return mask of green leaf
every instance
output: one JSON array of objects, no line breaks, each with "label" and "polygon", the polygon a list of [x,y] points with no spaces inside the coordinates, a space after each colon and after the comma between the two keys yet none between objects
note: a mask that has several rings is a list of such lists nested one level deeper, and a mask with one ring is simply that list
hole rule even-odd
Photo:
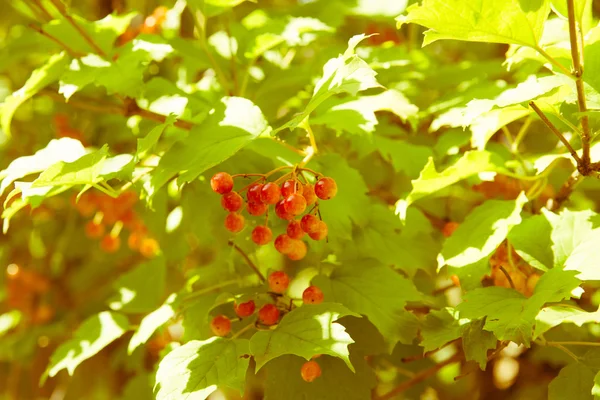
[{"label": "green leaf", "polygon": [[430,158],[417,179],[412,181],[413,186],[412,190],[406,199],[407,207],[419,199],[427,196],[453,184],[481,172],[497,172],[501,173],[505,171],[502,161],[499,156],[494,153],[483,151],[467,151],[456,163],[439,173],[437,172],[432,158]]},{"label": "green leaf", "polygon": [[321,288],[327,301],[334,301],[342,304],[355,312],[365,315],[378,329],[387,340],[393,345],[398,341],[409,344],[413,342],[417,328],[416,317],[403,308],[408,301],[421,301],[424,297],[415,287],[411,281],[401,276],[390,268],[373,262],[369,260],[364,260],[351,265],[336,268],[330,276],[319,275],[312,280],[313,284]]},{"label": "green leaf", "polygon": [[498,130],[512,122],[527,116],[532,113],[530,110],[518,105],[499,109],[495,109],[485,113],[475,119],[471,127],[472,134],[471,143],[473,147],[479,150],[484,150],[488,142]]},{"label": "green leaf", "polygon": [[550,10],[549,0],[537,0],[501,1],[490,3],[483,0],[457,0],[451,3],[441,0],[424,0],[421,5],[414,4],[407,9],[407,15],[396,17],[399,26],[405,23],[417,23],[430,29],[425,34],[423,46],[442,39],[451,39],[468,41],[516,44],[533,47],[537,46],[540,40],[546,19]]},{"label": "green leaf", "polygon": [[595,377],[594,380],[594,385],[592,389],[592,395],[594,395],[594,399],[597,400],[600,398],[600,372],[598,372]]},{"label": "green leaf", "polygon": [[380,153],[387,161],[391,163],[394,168],[397,172],[403,172],[411,178],[417,178],[429,160],[433,155],[432,148],[425,146],[415,145],[403,140],[394,140],[379,136],[374,136],[375,145]]},{"label": "green leaf", "polygon": [[380,87],[375,78],[376,72],[363,60],[355,54],[355,49],[358,44],[367,37],[364,35],[356,35],[351,38],[348,43],[348,47],[344,54],[340,55],[336,58],[331,59],[323,66],[323,75],[317,82],[311,99],[305,108],[303,112],[294,117],[291,121],[276,129],[273,134],[285,129],[294,129],[320,105],[325,100],[335,94],[346,93],[356,96],[357,92],[372,88]]},{"label": "green leaf", "polygon": [[474,321],[467,325],[465,325],[462,334],[462,344],[465,357],[467,361],[474,361],[478,363],[481,370],[485,371],[488,360],[487,356],[488,350],[496,348],[498,342],[495,336],[490,332],[483,330],[484,323],[483,319],[482,320]]},{"label": "green leaf", "polygon": [[174,302],[176,296],[172,295],[167,299],[163,305],[143,318],[138,328],[132,336],[128,346],[128,354],[130,355],[142,344],[146,343],[158,328],[163,325],[174,316],[176,311],[172,303]]},{"label": "green leaf", "polygon": [[73,375],[76,368],[84,361],[92,357],[112,342],[123,335],[126,331],[128,326],[128,320],[124,315],[112,312],[104,311],[85,320],[77,330],[72,339],[68,340],[58,347],[52,355],[46,371],[45,376],[53,377],[63,369],[67,369],[69,375]]},{"label": "green leaf", "polygon": [[551,247],[552,243],[551,238],[552,227],[545,214],[535,215],[525,219],[520,223],[512,228],[508,235],[508,240],[519,255],[530,265],[543,271],[550,269],[554,266],[553,258],[554,256]]},{"label": "green leaf", "polygon": [[[574,0],[574,15],[577,22],[585,34],[593,22],[592,16],[592,12],[593,0]],[[551,0],[551,6],[553,11],[561,17],[566,20],[568,19],[568,10],[566,1],[558,0]]]},{"label": "green leaf", "polygon": [[194,399],[205,399],[219,387],[228,387],[243,392],[246,372],[249,364],[249,341],[241,339],[232,340],[214,337],[205,341],[191,341],[175,349],[166,355],[160,363],[156,375],[155,393],[157,400]]},{"label": "green leaf", "polygon": [[13,310],[2,314],[0,314],[0,337],[18,325],[21,320],[22,316],[21,311],[17,310]]},{"label": "green leaf", "polygon": [[10,127],[13,116],[19,106],[39,92],[39,91],[57,80],[67,66],[68,58],[65,52],[53,55],[43,66],[33,71],[24,86],[5,99],[0,110],[0,126],[8,136],[11,134]]},{"label": "green leaf", "polygon": [[148,312],[154,309],[159,305],[162,298],[165,285],[166,271],[166,264],[164,256],[158,256],[151,260],[140,264],[131,270],[119,277],[113,284],[114,289],[118,292],[114,297],[109,300],[109,307],[114,310],[126,313],[141,313]]},{"label": "green leaf", "polygon": [[490,255],[506,238],[512,227],[521,223],[521,209],[528,199],[522,192],[517,199],[504,201],[500,200],[489,200],[473,210],[458,228],[445,242],[441,252],[446,264],[455,267],[460,267],[474,263]]},{"label": "green leaf", "polygon": [[137,140],[137,149],[135,157],[139,160],[144,158],[153,149],[163,133],[165,129],[173,125],[176,120],[176,116],[174,114],[170,114],[167,118],[165,122],[155,127],[143,138]]},{"label": "green leaf", "polygon": [[224,97],[205,121],[191,130],[188,137],[177,143],[164,154],[150,181],[146,183],[145,188],[151,196],[170,179],[180,173],[179,181],[184,182],[189,182],[197,178],[201,173],[225,160],[230,157],[260,135],[267,133],[270,128],[259,108],[247,99],[236,97]]},{"label": "green leaf", "polygon": [[534,334],[534,338],[538,337],[542,334],[554,327],[566,323],[572,323],[579,327],[580,327],[587,323],[600,323],[600,309],[594,312],[587,312],[573,306],[567,305],[554,305],[541,309],[536,318],[536,324]]},{"label": "green leaf", "polygon": [[460,320],[459,313],[450,307],[446,307],[441,310],[435,310],[428,313],[421,327],[421,332],[422,340],[420,344],[423,348],[423,352],[428,352],[442,347],[446,344],[461,337],[464,325],[470,321],[467,319]]},{"label": "green leaf", "polygon": [[349,359],[348,345],[354,342],[341,324],[335,323],[339,318],[350,315],[360,317],[340,304],[330,303],[322,303],[318,305],[306,305],[295,309],[284,316],[274,330],[256,332],[250,340],[250,349],[256,362],[257,369],[261,368],[269,361],[285,354],[294,354],[309,360],[313,355],[325,354],[342,359],[351,370],[355,371]]},{"label": "green leaf", "polygon": [[589,368],[580,363],[573,363],[561,369],[557,377],[550,382],[548,389],[548,400],[562,400],[567,399],[588,400],[593,400],[592,391],[594,384],[595,373]]}]

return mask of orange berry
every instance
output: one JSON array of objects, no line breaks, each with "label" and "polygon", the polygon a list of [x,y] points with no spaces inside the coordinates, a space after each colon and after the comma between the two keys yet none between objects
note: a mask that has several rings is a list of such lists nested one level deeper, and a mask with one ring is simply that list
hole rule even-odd
[{"label": "orange berry", "polygon": [[286,254],[290,260],[292,260],[297,261],[302,259],[306,256],[307,252],[307,247],[305,242],[301,240],[292,239],[292,245],[290,251]]},{"label": "orange berry", "polygon": [[145,237],[145,232],[144,232],[140,230],[136,230],[136,231],[131,232],[128,237],[128,246],[131,250],[135,251],[139,251],[142,241]]},{"label": "orange berry", "polygon": [[158,241],[153,238],[146,237],[142,239],[139,247],[139,251],[144,257],[148,258],[152,258],[156,256],[160,251],[160,247]]},{"label": "orange berry", "polygon": [[227,317],[223,315],[218,316],[214,317],[210,324],[210,328],[215,336],[226,336],[231,330],[231,321]]},{"label": "orange berry", "polygon": [[109,235],[104,236],[100,243],[100,246],[103,251],[107,253],[114,253],[119,250],[121,243],[121,242],[119,237],[114,237],[109,234]]},{"label": "orange berry", "polygon": [[269,326],[276,324],[278,322],[280,313],[276,306],[272,304],[266,304],[259,310],[258,315],[258,320],[263,324]]},{"label": "orange berry", "polygon": [[319,365],[316,361],[312,360],[303,364],[301,368],[301,375],[304,381],[308,382],[312,382],[316,379],[321,376],[322,371]]},{"label": "orange berry", "polygon": [[85,232],[87,237],[93,239],[99,238],[104,235],[105,230],[105,226],[101,223],[96,223],[92,220],[85,224]]},{"label": "orange berry", "polygon": [[306,304],[318,304],[322,303],[324,299],[324,295],[322,291],[317,287],[315,286],[310,286],[306,289],[305,289],[302,295],[303,303]]},{"label": "orange berry", "polygon": [[287,289],[289,285],[290,281],[289,276],[285,272],[281,271],[275,271],[269,275],[268,280],[269,286],[272,291],[276,293],[284,293]]},{"label": "orange berry", "polygon": [[255,304],[253,300],[250,300],[250,301],[242,303],[239,304],[234,306],[235,311],[237,316],[241,318],[245,318],[253,314],[255,310]]}]

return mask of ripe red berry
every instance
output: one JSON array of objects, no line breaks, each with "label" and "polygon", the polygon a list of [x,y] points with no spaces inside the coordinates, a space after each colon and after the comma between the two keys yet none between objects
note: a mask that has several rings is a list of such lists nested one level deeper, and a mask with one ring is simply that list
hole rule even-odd
[{"label": "ripe red berry", "polygon": [[296,220],[291,220],[293,221],[290,221],[287,227],[287,235],[293,239],[301,239],[305,234],[306,233],[302,230],[300,221]]},{"label": "ripe red berry", "polygon": [[298,240],[292,239],[292,245],[290,251],[285,255],[287,255],[289,259],[296,261],[303,259],[306,256],[307,252],[307,248],[306,243],[301,240]]},{"label": "ripe red berry", "polygon": [[247,210],[250,215],[257,216],[264,215],[268,208],[268,205],[264,203],[257,203],[249,202],[247,205]]},{"label": "ripe red berry", "polygon": [[276,271],[271,273],[268,278],[268,282],[270,290],[276,293],[283,293],[287,290],[290,281],[289,277],[285,272],[281,271]]},{"label": "ripe red berry", "polygon": [[210,324],[210,328],[215,336],[226,336],[231,330],[231,322],[225,315],[220,315],[213,318]]},{"label": "ripe red berry", "polygon": [[274,304],[266,304],[259,310],[258,315],[258,320],[263,324],[268,326],[273,325],[277,323],[279,319],[279,311]]},{"label": "ripe red berry", "polygon": [[253,314],[255,310],[255,304],[253,300],[250,300],[250,301],[242,303],[239,304],[234,306],[235,311],[237,316],[241,318],[245,318]]},{"label": "ripe red berry", "polygon": [[322,291],[317,287],[315,286],[310,286],[306,289],[305,289],[302,295],[303,303],[306,304],[318,304],[322,303],[324,299],[324,295]]},{"label": "ripe red berry", "polygon": [[303,230],[307,233],[311,233],[317,231],[319,228],[319,224],[320,220],[315,216],[310,214],[306,214],[308,215],[303,216],[301,220],[301,226]]},{"label": "ripe red berry", "polygon": [[327,224],[323,221],[319,221],[317,225],[317,229],[314,231],[309,233],[309,237],[314,240],[321,240],[327,237],[328,233],[328,228]]},{"label": "ripe red berry", "polygon": [[141,241],[139,248],[140,254],[147,258],[152,258],[156,256],[160,251],[160,246],[157,240],[149,237],[144,237]]},{"label": "ripe red berry", "polygon": [[304,381],[308,382],[312,382],[316,379],[321,376],[322,371],[319,365],[316,361],[312,360],[303,364],[301,368],[301,375]]},{"label": "ripe red berry", "polygon": [[285,200],[281,200],[276,204],[275,208],[275,212],[277,216],[281,219],[287,220],[291,220],[295,217],[289,213],[285,210]]},{"label": "ripe red berry", "polygon": [[288,197],[294,193],[298,194],[302,194],[303,192],[303,188],[301,183],[296,180],[288,180],[283,183],[281,190],[281,193],[284,198]]},{"label": "ripe red berry", "polygon": [[315,187],[315,193],[320,199],[327,200],[333,198],[337,193],[337,184],[333,178],[327,177],[320,179],[316,182]]},{"label": "ripe red berry", "polygon": [[261,201],[268,204],[272,205],[277,203],[280,199],[281,195],[281,190],[279,186],[272,182],[264,184],[261,190]]},{"label": "ripe red berry", "polygon": [[221,204],[224,209],[228,211],[233,212],[239,211],[242,207],[244,203],[243,198],[236,192],[228,192],[222,196],[221,200]]},{"label": "ripe red berry", "polygon": [[286,212],[292,215],[296,216],[302,214],[306,209],[307,204],[306,203],[306,199],[300,194],[293,194],[289,196],[284,200],[284,207]]},{"label": "ripe red berry", "polygon": [[245,219],[241,214],[235,213],[229,213],[226,218],[225,221],[225,228],[229,231],[233,233],[237,233],[241,231],[244,227],[245,223]]},{"label": "ripe red berry", "polygon": [[257,244],[258,245],[264,245],[268,243],[272,240],[272,232],[270,228],[266,226],[261,225],[254,228],[251,235],[253,242]]},{"label": "ripe red berry", "polygon": [[211,179],[211,187],[214,192],[221,194],[223,194],[231,192],[233,188],[233,178],[229,173],[221,172],[214,175]]},{"label": "ripe red berry", "polygon": [[85,225],[85,232],[87,237],[92,238],[92,239],[101,237],[104,233],[105,232],[105,228],[103,224],[101,223],[96,223],[92,220]]},{"label": "ripe red berry", "polygon": [[313,205],[317,201],[317,197],[314,190],[314,186],[312,184],[308,184],[304,186],[302,195],[306,198],[307,205]]},{"label": "ripe red berry", "polygon": [[103,251],[107,253],[114,253],[119,250],[121,243],[119,236],[115,237],[114,237],[109,234],[109,235],[104,236],[100,243],[100,246]]},{"label": "ripe red berry", "polygon": [[257,183],[251,185],[248,189],[247,194],[247,198],[250,203],[262,203],[261,195],[262,187],[263,189],[263,184]]},{"label": "ripe red berry", "polygon": [[293,246],[293,239],[291,238],[286,234],[280,234],[275,240],[274,245],[277,251],[281,253],[282,254],[287,254],[292,250]]}]

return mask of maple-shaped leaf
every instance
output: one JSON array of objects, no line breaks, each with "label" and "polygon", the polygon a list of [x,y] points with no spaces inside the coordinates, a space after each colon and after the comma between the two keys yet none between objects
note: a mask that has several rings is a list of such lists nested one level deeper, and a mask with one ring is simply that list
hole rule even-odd
[{"label": "maple-shaped leaf", "polygon": [[534,334],[534,338],[536,338],[553,327],[567,323],[571,323],[580,327],[587,323],[600,323],[600,309],[594,312],[588,312],[571,305],[554,305],[543,308],[536,317],[536,324]]},{"label": "maple-shaped leaf", "polygon": [[557,377],[553,379],[548,386],[548,400],[578,399],[585,400],[594,400],[592,393],[595,376],[594,371],[588,367],[580,363],[572,363],[562,368]]},{"label": "maple-shaped leaf", "polygon": [[138,328],[131,338],[128,347],[128,354],[132,354],[136,348],[145,343],[146,343],[158,328],[163,325],[175,315],[176,311],[173,303],[175,302],[176,296],[172,294],[165,302],[162,306],[145,316],[140,323]]}]

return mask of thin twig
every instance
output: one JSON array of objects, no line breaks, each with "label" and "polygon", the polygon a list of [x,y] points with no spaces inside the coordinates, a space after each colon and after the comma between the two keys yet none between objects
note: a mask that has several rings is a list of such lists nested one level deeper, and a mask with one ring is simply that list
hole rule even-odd
[{"label": "thin twig", "polygon": [[255,264],[250,259],[244,251],[232,241],[231,240],[227,243],[232,247],[243,257],[246,262],[250,267],[256,273],[259,278],[263,283],[266,282],[266,279]]},{"label": "thin twig", "polygon": [[[552,123],[535,103],[534,101],[530,101],[529,104],[539,117],[549,128],[558,138],[568,150],[573,158],[575,159],[578,165],[581,164],[582,161],[578,154],[575,151],[571,145],[562,134]],[[582,143],[583,141],[583,134],[582,136]]]},{"label": "thin twig", "polygon": [[44,22],[47,22],[52,19],[47,16],[40,11],[40,9],[35,7],[35,3],[27,1],[24,2],[32,12],[34,16],[35,19],[38,19]]},{"label": "thin twig", "polygon": [[561,64],[540,47],[535,47],[536,52],[537,51],[553,65],[557,67],[559,69],[566,75],[570,77],[573,77],[572,73],[566,67]]},{"label": "thin twig", "polygon": [[46,32],[40,27],[35,24],[32,23],[27,26],[45,37],[51,40],[63,48],[73,57],[78,58],[82,56],[83,56],[83,54],[72,49],[62,41]]},{"label": "thin twig", "polygon": [[503,273],[506,277],[509,282],[510,285],[512,289],[515,289],[515,286],[513,281],[509,274],[503,266],[500,266],[499,268]]},{"label": "thin twig", "polygon": [[83,38],[92,48],[97,54],[107,59],[107,54],[98,46],[90,36],[74,19],[67,11],[65,6],[61,0],[50,0],[53,5],[59,12],[79,33]]},{"label": "thin twig", "polygon": [[575,361],[579,361],[579,357],[572,352],[568,349],[562,345],[558,343],[554,342],[546,342],[546,345],[550,347],[554,347],[559,349],[561,350],[575,360]]},{"label": "thin twig", "polygon": [[558,210],[561,206],[568,198],[575,188],[582,180],[583,176],[576,169],[574,172],[561,187],[558,193],[554,198],[551,203],[549,207],[550,210],[554,211]]},{"label": "thin twig", "polygon": [[436,374],[442,368],[453,363],[461,361],[463,358],[463,352],[460,351],[448,359],[437,364],[426,370],[421,371],[408,380],[403,382],[395,388],[389,392],[384,395],[375,398],[375,400],[386,400],[394,398],[397,395],[409,389],[415,385]]},{"label": "thin twig", "polygon": [[48,11],[45,7],[40,0],[31,0],[42,12],[45,16],[46,15],[49,20],[53,20],[54,18]]},{"label": "thin twig", "polygon": [[238,281],[237,279],[234,279],[230,280],[224,281],[214,285],[207,287],[201,289],[193,292],[185,296],[182,300],[183,301],[187,301],[194,298],[198,297],[224,287],[237,283]]},{"label": "thin twig", "polygon": [[569,341],[554,341],[550,342],[547,342],[548,344],[552,343],[562,345],[583,346],[591,346],[595,347],[600,346],[600,342],[589,342]]}]

